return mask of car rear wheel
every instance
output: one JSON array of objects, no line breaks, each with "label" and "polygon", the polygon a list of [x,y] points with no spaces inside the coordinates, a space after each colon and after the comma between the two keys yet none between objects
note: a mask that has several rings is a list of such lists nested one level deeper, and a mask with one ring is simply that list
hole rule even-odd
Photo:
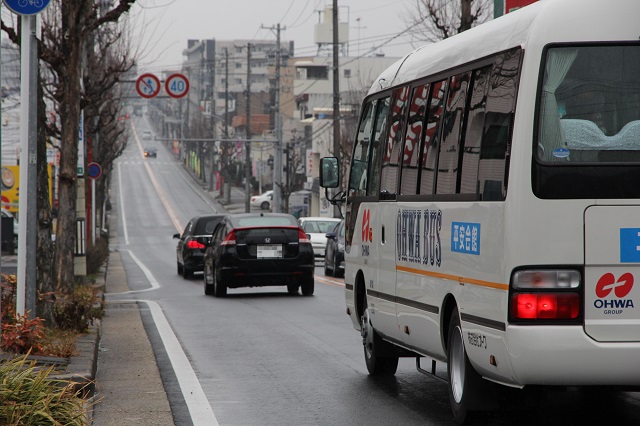
[{"label": "car rear wheel", "polygon": [[214,291],[214,296],[217,297],[225,297],[227,293],[227,286],[218,279],[217,274],[214,267],[213,269],[212,267],[212,275]]},{"label": "car rear wheel", "polygon": [[193,271],[185,265],[183,265],[183,278],[186,279],[191,279],[193,276]]},{"label": "car rear wheel", "polygon": [[209,296],[214,294],[214,285],[209,281],[212,281],[212,274],[208,273],[209,267],[205,264],[204,270],[203,271],[204,291],[205,295]]},{"label": "car rear wheel", "polygon": [[310,296],[314,294],[314,280],[312,275],[311,278],[306,280],[301,283],[301,287],[302,295],[305,296]]},{"label": "car rear wheel", "polygon": [[269,209],[269,202],[267,201],[263,201],[261,204],[261,208],[262,210],[266,210]]},{"label": "car rear wheel", "polygon": [[332,270],[327,266],[327,262],[325,258],[324,275],[327,276],[331,276],[332,274]]},{"label": "car rear wheel", "polygon": [[368,306],[365,298],[364,305],[364,313],[361,319],[361,333],[363,340],[365,361],[369,374],[373,376],[391,376],[396,373],[399,359],[398,355],[382,355],[382,351],[391,352],[394,350],[389,343],[384,341],[375,330],[370,320]]},{"label": "car rear wheel", "polygon": [[178,262],[177,263],[177,273],[178,275],[182,275],[183,273],[183,269],[182,265]]}]

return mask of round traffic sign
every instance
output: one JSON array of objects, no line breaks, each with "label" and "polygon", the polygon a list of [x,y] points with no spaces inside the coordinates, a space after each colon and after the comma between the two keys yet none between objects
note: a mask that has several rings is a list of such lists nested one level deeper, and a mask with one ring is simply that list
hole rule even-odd
[{"label": "round traffic sign", "polygon": [[169,96],[176,98],[182,98],[188,93],[189,89],[189,82],[186,76],[180,73],[176,73],[171,75],[166,79],[165,84],[165,89]]},{"label": "round traffic sign", "polygon": [[39,13],[45,9],[49,4],[51,0],[4,0],[5,5],[13,12],[19,15],[34,15]]},{"label": "round traffic sign", "polygon": [[100,164],[95,162],[92,162],[88,164],[87,171],[88,177],[92,179],[97,179],[101,176],[102,172],[102,168]]},{"label": "round traffic sign", "polygon": [[149,99],[155,97],[160,92],[161,84],[159,79],[155,75],[150,73],[147,73],[142,75],[137,79],[136,84],[136,88],[137,92],[141,97]]}]

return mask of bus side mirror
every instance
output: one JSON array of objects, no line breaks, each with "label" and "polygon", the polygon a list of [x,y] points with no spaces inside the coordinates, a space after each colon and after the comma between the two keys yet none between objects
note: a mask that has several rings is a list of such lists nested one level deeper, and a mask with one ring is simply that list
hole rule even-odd
[{"label": "bus side mirror", "polygon": [[337,188],[340,183],[340,173],[338,159],[335,157],[326,157],[321,159],[320,165],[319,178],[319,183],[320,187],[327,188]]}]

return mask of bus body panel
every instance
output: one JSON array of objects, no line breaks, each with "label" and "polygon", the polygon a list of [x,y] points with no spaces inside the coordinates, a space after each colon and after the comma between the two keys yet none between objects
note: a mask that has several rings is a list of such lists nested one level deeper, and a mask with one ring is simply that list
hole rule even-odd
[{"label": "bus body panel", "polygon": [[585,212],[584,225],[586,234],[585,240],[585,329],[588,335],[599,342],[621,342],[625,341],[640,342],[640,220],[640,206],[591,206]]}]

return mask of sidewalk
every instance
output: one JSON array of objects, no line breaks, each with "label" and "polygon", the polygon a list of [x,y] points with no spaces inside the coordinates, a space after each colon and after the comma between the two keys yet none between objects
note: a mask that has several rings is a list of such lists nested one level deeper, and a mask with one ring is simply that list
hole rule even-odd
[{"label": "sidewalk", "polygon": [[[93,413],[93,424],[97,426],[144,425],[174,425],[168,400],[164,389],[151,345],[142,322],[139,305],[135,303],[116,303],[106,303],[105,315],[102,321],[101,334],[95,379],[95,396],[97,401]],[[110,252],[106,283],[106,294],[129,291],[125,272],[118,252]]]}]

